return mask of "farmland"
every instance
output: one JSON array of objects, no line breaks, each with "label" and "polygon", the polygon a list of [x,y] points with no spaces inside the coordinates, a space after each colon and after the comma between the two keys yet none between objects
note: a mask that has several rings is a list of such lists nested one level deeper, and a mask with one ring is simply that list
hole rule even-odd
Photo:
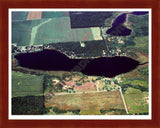
[{"label": "farmland", "polygon": [[43,95],[43,77],[42,75],[40,76],[28,74],[20,72],[12,71],[12,97],[27,96],[31,96],[29,95],[36,96]]},{"label": "farmland", "polygon": [[[149,65],[150,64],[146,63],[143,65],[139,66],[131,72],[126,73],[122,75],[121,80],[122,78],[122,82],[118,84],[122,87],[125,100],[130,114],[141,114],[145,115],[149,113]],[[113,39],[115,40],[109,42],[109,48],[112,49],[116,49],[116,46],[122,50],[128,57],[135,59],[142,63],[146,62],[149,62],[149,54],[148,56],[149,50],[148,46],[149,48],[148,23],[148,15],[140,16],[136,16],[130,15],[127,17],[127,21],[126,25],[127,27],[132,29],[132,31],[131,35],[124,37],[119,37],[117,38],[122,40],[122,44],[118,43],[117,39],[112,37],[109,37],[109,39]]]},{"label": "farmland", "polygon": [[[72,110],[76,110],[80,109],[81,110],[79,114],[101,114],[100,111],[100,109],[103,113],[105,112],[109,114],[117,114],[120,112],[116,110],[120,109],[123,110],[122,106],[117,105],[116,102],[119,102],[121,98],[119,95],[119,92],[113,91],[108,92],[102,91],[104,92],[98,92],[90,93],[85,91],[85,93],[78,93],[78,89],[76,94],[70,94],[64,93],[66,94],[60,93],[62,94],[57,95],[58,93],[54,96],[48,101],[52,104],[49,105],[47,102],[44,104],[48,104],[47,108],[52,106],[53,107],[57,106],[59,110],[67,110],[65,111]],[[142,92],[138,89],[134,89],[130,88],[124,94],[124,95],[128,109],[130,114],[139,113],[147,113],[148,109],[147,95],[148,95],[146,91]],[[54,72],[50,71],[52,72],[47,72],[49,73],[57,75],[59,74],[62,78],[63,77],[63,73],[61,72]],[[78,77],[78,73],[77,76],[77,78],[73,76],[72,77],[74,81],[81,79],[81,77]],[[89,77],[87,78],[92,80],[97,79],[93,77]],[[24,93],[23,91],[23,95],[19,94],[19,96],[24,96],[28,93]],[[19,76],[25,75],[22,73],[17,73],[18,75]],[[21,85],[21,81],[19,84],[18,82],[16,86],[17,86]],[[107,106],[108,104],[108,108],[102,107],[106,105]],[[34,95],[39,95],[39,94],[34,92]],[[79,107],[83,104],[84,107],[83,108]],[[23,80],[19,77],[18,76],[19,80]],[[17,92],[19,89],[20,88],[16,88]],[[112,106],[114,103],[116,107]],[[87,106],[91,108],[93,109],[91,109],[87,108]],[[25,76],[25,78],[28,78],[28,76]],[[118,100],[114,100],[115,97]],[[42,70],[41,73],[39,74],[43,74]],[[15,75],[15,72],[12,73]],[[33,79],[34,78],[33,76],[35,75],[32,75]],[[53,106],[53,102],[55,103]],[[75,113],[71,113],[69,114],[73,114]],[[31,89],[34,88],[33,86]],[[94,104],[99,103],[96,105]],[[84,79],[88,80],[85,78],[84,78]],[[22,82],[25,83],[25,81]],[[123,84],[125,82],[124,80]],[[79,90],[80,92],[82,91],[80,90]],[[15,94],[14,97],[16,96],[17,97]],[[25,101],[25,100],[26,99],[22,100]],[[47,99],[44,100],[47,101]],[[31,78],[30,79],[32,82]],[[15,87],[14,85],[13,88]],[[86,85],[85,88],[87,87]],[[45,93],[46,94],[49,92]],[[113,98],[112,100],[110,99]],[[84,101],[85,99],[85,103]],[[63,107],[64,105],[64,109]]]},{"label": "farmland", "polygon": [[54,11],[50,12],[46,11],[45,12],[35,11],[37,12],[31,11],[33,12],[29,11],[30,12],[26,11],[20,11],[16,12],[12,12],[12,20],[15,21],[32,20],[30,19],[34,20],[35,19],[52,18],[65,17],[69,17],[69,12],[52,12]]},{"label": "farmland", "polygon": [[122,88],[124,95],[125,100],[130,114],[148,114],[149,102],[149,85],[148,74],[149,68],[148,70],[148,65],[143,65],[145,66],[141,66],[131,72],[124,74],[122,78],[122,82],[119,84]]},{"label": "farmland", "polygon": [[[66,72],[60,72],[48,71],[46,72],[33,70],[29,72],[33,75],[30,75],[25,73],[21,73],[23,72],[22,67],[20,72],[13,71],[13,89],[12,87],[13,92],[13,96],[12,100],[14,101],[13,106],[13,110],[14,114],[29,114],[33,113],[46,114],[50,114],[54,115],[54,110],[52,113],[52,108],[57,107],[58,111],[58,113],[61,112],[61,114],[74,114],[76,113],[70,111],[73,110],[75,111],[80,110],[79,114],[86,115],[91,114],[95,114],[101,115],[103,110],[103,114],[108,113],[112,113],[117,114],[119,113],[119,109],[125,112],[123,104],[119,91],[102,91],[103,89],[103,84],[99,83],[99,87],[100,92],[97,92],[97,87],[93,81],[101,81],[100,78],[96,77],[86,77],[79,73],[75,73],[71,74],[68,78],[66,77],[64,79]],[[52,88],[60,86],[61,83],[64,86],[74,84],[76,93],[67,93],[66,91],[62,92],[57,90],[58,92],[55,90],[51,92],[49,88],[46,88],[46,86],[51,86]],[[44,82],[42,86],[42,80],[44,74],[46,79],[47,78],[51,80],[51,85],[49,85],[49,80],[45,81]],[[48,100],[47,94],[51,94],[55,95],[51,98],[53,99]],[[44,106],[36,101],[37,100],[35,99],[40,100],[44,103]],[[76,85],[77,83],[72,81],[77,81],[78,83],[83,85]],[[46,99],[43,99],[43,97],[40,97],[44,95]],[[44,112],[49,109],[49,113]],[[69,77],[69,80],[71,76],[71,80],[67,81]],[[36,105],[40,104],[40,106],[39,107]],[[30,82],[27,82],[29,78]],[[40,91],[38,93],[38,90],[42,90]],[[46,103],[52,103],[50,104],[46,105],[48,104]],[[17,68],[18,70],[21,68]],[[49,76],[46,74],[50,74]],[[56,83],[56,81],[58,82],[60,83]],[[53,106],[53,102],[55,103]],[[31,97],[29,96],[32,95]],[[27,111],[28,108],[28,113]],[[63,112],[61,111],[64,110]]]},{"label": "farmland", "polygon": [[41,11],[39,12],[30,12],[28,13],[27,20],[40,19],[41,19],[42,12]]},{"label": "farmland", "polygon": [[34,20],[32,23],[32,20],[26,21],[18,21],[12,22],[12,27],[13,25],[12,30],[12,42],[17,44],[17,46],[25,46],[29,45],[31,36],[32,27],[34,27],[34,26],[46,21],[45,19],[40,19],[42,20]]},{"label": "farmland", "polygon": [[67,110],[75,110],[80,109],[80,114],[88,114],[86,115],[100,114],[100,110],[102,109],[104,110],[108,110],[112,108],[113,109],[124,109],[123,103],[120,95],[119,91],[114,91],[108,92],[103,91],[103,92],[85,93],[78,94],[74,94],[56,95],[52,97],[52,98],[48,100],[46,98],[45,107],[58,107],[58,109]]},{"label": "farmland", "polygon": [[12,20],[15,21],[26,20],[28,15],[28,12],[24,12],[23,10],[23,12],[21,11],[19,12],[12,12]]},{"label": "farmland", "polygon": [[130,114],[146,114],[144,113],[148,114],[149,102],[148,92],[142,92],[138,89],[130,88],[125,92],[124,96],[129,110]]},{"label": "farmland", "polygon": [[70,26],[70,18],[68,17],[62,17],[58,18],[52,18],[46,19],[32,20],[26,21],[12,22],[13,29],[12,32],[12,42],[17,44],[17,46],[23,46],[36,45],[53,43],[64,42],[70,42],[83,41],[102,40],[102,38],[100,35],[100,29],[95,27],[96,28],[87,28],[71,29]]},{"label": "farmland", "polygon": [[62,15],[66,12],[58,12],[54,11],[56,12],[51,11],[53,12],[46,12],[48,11],[42,13],[42,18],[55,18],[64,17],[64,15]]},{"label": "farmland", "polygon": [[[104,13],[98,13],[76,12],[55,12],[22,12],[12,13],[12,44],[15,47],[12,47],[12,105],[13,114],[31,114],[64,115],[122,115],[126,114],[123,102],[119,90],[122,88],[123,95],[130,115],[140,114],[145,115],[149,113],[149,67],[148,63],[149,59],[148,55],[149,51],[148,48],[149,44],[148,31],[148,14],[144,16],[136,16],[128,14],[125,26],[133,31],[127,36],[113,36],[105,33],[106,32],[114,21],[115,16],[123,12],[108,12],[108,14]],[[84,75],[86,72],[72,72],[73,67],[65,71],[60,68],[56,71],[54,64],[66,67],[71,65],[68,60],[62,59],[57,54],[53,55],[54,51],[59,51],[67,56],[71,60],[78,60],[109,57],[106,61],[102,60],[105,64],[105,65],[99,66],[96,64],[92,66],[91,70],[93,73]],[[135,63],[128,63],[121,59],[128,57],[137,61],[138,63],[134,70],[124,71]],[[112,78],[106,76],[101,72],[108,72]],[[109,61],[112,59],[117,58],[117,55],[121,60]],[[113,73],[121,70],[120,75],[118,75]],[[98,74],[98,68],[102,70]],[[79,66],[77,62],[75,66]],[[110,67],[106,64],[110,63]],[[26,55],[26,57],[20,55]],[[126,66],[120,66],[124,64]],[[122,35],[124,34],[122,30]],[[81,71],[82,64],[80,68]]]},{"label": "farmland", "polygon": [[94,12],[94,16],[92,12],[70,12],[71,22],[71,28],[81,28],[96,27],[100,27],[104,25],[105,18],[106,19],[108,19],[112,17],[115,12]]}]

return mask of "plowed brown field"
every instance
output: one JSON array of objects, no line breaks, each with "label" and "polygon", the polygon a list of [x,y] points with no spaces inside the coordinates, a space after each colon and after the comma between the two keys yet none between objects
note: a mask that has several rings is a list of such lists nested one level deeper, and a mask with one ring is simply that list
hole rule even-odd
[{"label": "plowed brown field", "polygon": [[84,113],[87,115],[101,114],[100,113],[100,109],[106,110],[113,109],[124,109],[123,100],[122,102],[121,96],[119,91],[112,91],[108,92],[102,91],[104,92],[98,92],[75,94],[56,95],[49,100],[46,100],[45,105],[45,107],[55,107],[55,106],[59,108],[59,109],[68,110],[74,110],[79,109],[81,110],[81,114]]},{"label": "plowed brown field", "polygon": [[29,12],[27,17],[27,21],[28,20],[41,19],[42,12],[40,11],[38,12]]}]

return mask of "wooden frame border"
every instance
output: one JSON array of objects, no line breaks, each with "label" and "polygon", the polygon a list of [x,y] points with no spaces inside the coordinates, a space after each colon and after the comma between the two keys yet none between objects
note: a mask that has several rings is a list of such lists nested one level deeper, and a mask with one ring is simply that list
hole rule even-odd
[{"label": "wooden frame border", "polygon": [[[160,100],[159,102],[160,96],[160,84],[159,80],[160,76],[159,74],[160,72],[159,63],[160,65],[159,50],[159,43],[158,36],[160,36],[159,29],[160,31],[160,20],[158,19],[160,15],[160,1],[156,0],[136,0],[132,1],[126,0],[114,0],[110,1],[102,0],[65,0],[58,0],[60,1],[54,0],[50,1],[48,0],[39,2],[36,0],[29,1],[25,0],[16,0],[12,1],[6,0],[1,0],[0,3],[0,42],[0,60],[1,64],[0,69],[1,74],[0,81],[1,85],[0,90],[0,126],[3,128],[8,128],[13,127],[11,128],[17,127],[15,128],[36,127],[40,128],[43,127],[59,127],[63,128],[68,127],[78,127],[82,128],[87,127],[123,127],[145,127],[143,128],[152,127],[156,128],[160,127],[160,121],[159,123],[160,115]],[[8,117],[8,74],[9,76],[8,69],[8,41],[9,43],[8,36],[8,8],[151,8],[152,10],[152,120],[9,120]]]}]

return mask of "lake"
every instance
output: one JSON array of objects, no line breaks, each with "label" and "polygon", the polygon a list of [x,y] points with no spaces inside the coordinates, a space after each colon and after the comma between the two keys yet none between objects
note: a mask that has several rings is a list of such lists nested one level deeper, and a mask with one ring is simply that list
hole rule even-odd
[{"label": "lake", "polygon": [[68,71],[81,72],[86,75],[97,76],[114,77],[117,75],[128,72],[136,68],[139,64],[139,62],[130,58],[126,57],[119,56],[115,57],[103,57],[87,59],[71,59],[62,53],[58,51],[54,50],[45,50],[43,51],[31,53],[24,53],[16,55],[15,57],[18,61],[19,62],[19,66],[32,69],[44,70],[61,71]]},{"label": "lake", "polygon": [[126,18],[128,14],[139,15],[144,15],[149,13],[146,11],[137,12],[139,11],[135,11],[131,13],[123,13],[118,16],[117,17],[113,22],[112,25],[112,27],[106,31],[106,33],[111,35],[114,36],[127,36],[131,34],[132,30],[128,28],[127,28],[123,25],[126,21]]}]

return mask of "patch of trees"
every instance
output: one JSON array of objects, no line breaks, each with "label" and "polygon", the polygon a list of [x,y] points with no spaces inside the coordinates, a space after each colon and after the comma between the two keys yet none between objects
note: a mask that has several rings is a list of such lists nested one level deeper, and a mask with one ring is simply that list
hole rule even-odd
[{"label": "patch of trees", "polygon": [[137,36],[148,36],[148,29],[149,25],[148,22],[149,20],[148,15],[140,16],[131,15],[131,17],[130,15],[128,20],[130,20],[128,21],[132,23],[131,27],[133,28],[132,36],[136,37]]},{"label": "patch of trees", "polygon": [[58,107],[48,107],[50,108],[45,108],[45,112],[46,114],[50,112],[51,111],[55,113],[56,114],[63,114],[69,112],[71,112],[77,115],[79,115],[80,109],[74,110],[68,110],[58,109]]},{"label": "patch of trees", "polygon": [[108,46],[110,50],[117,50],[116,46],[117,47],[119,47],[119,45],[117,41],[116,40],[108,42]]},{"label": "patch of trees", "polygon": [[16,97],[12,98],[12,114],[15,115],[43,115],[41,114],[45,113],[44,102],[44,97],[42,96],[26,96],[24,97]]},{"label": "patch of trees", "polygon": [[124,81],[121,83],[119,83],[119,87],[120,85],[122,89],[122,93],[125,93],[125,90],[126,92],[129,87],[136,89],[138,89],[143,92],[146,91],[148,91],[148,86],[147,88],[148,84],[148,81],[146,81],[143,79],[144,80],[140,79],[136,78],[137,79],[132,79]]},{"label": "patch of trees", "polygon": [[101,109],[100,111],[103,116],[105,113],[112,112],[117,113],[117,115],[126,115],[127,114],[125,110],[123,109],[116,109],[112,108],[108,110]]},{"label": "patch of trees", "polygon": [[72,75],[69,73],[64,73],[62,77],[62,80],[68,81],[72,80]]},{"label": "patch of trees", "polygon": [[70,12],[71,24],[71,28],[81,28],[96,27],[101,27],[104,23],[106,19],[112,17],[115,12],[114,13],[112,12]]},{"label": "patch of trees", "polygon": [[140,69],[138,69],[138,70],[140,74],[148,77],[149,73],[149,69],[147,65],[146,67],[144,67]]},{"label": "patch of trees", "polygon": [[80,42],[69,42],[53,44],[56,49],[58,49],[67,55],[70,56],[73,54],[75,54],[77,58],[78,57],[92,57],[101,56],[102,54],[102,50],[103,50],[107,49],[105,48],[105,44],[103,40],[96,40],[98,41],[94,40],[96,41],[84,41],[85,45],[85,47],[81,47],[80,44]]},{"label": "patch of trees", "polygon": [[63,86],[60,81],[59,83],[55,85],[55,81],[52,80],[55,79],[61,81],[61,77],[58,76],[46,75],[44,77],[44,84],[43,82],[44,88],[44,92],[53,92],[51,93],[56,92],[61,92],[66,91],[62,89]]},{"label": "patch of trees", "polygon": [[133,52],[128,52],[127,54],[131,56],[132,57],[137,58],[138,56]]},{"label": "patch of trees", "polygon": [[[144,113],[134,113],[134,115],[148,115],[150,113],[146,112],[142,112]],[[133,115],[133,113],[129,113],[129,115]]]},{"label": "patch of trees", "polygon": [[131,46],[135,46],[136,43],[133,41],[133,37],[129,37],[125,39],[124,42],[125,42],[124,47]]},{"label": "patch of trees", "polygon": [[118,84],[120,85],[122,89],[122,93],[124,94],[130,86],[132,88],[138,89],[143,92],[148,91],[148,88],[138,85],[124,84]]},{"label": "patch of trees", "polygon": [[81,86],[83,84],[79,83],[76,83],[76,85]]},{"label": "patch of trees", "polygon": [[126,37],[124,40],[125,44],[121,47],[123,48],[128,47],[126,48],[131,48],[133,50],[134,48],[134,50],[139,52],[148,53],[148,47],[146,44],[146,46],[142,48],[143,47],[138,48],[140,47],[135,47],[136,43],[134,40],[136,36],[137,37],[144,36],[148,36],[148,32],[149,28],[147,27],[149,27],[148,20],[148,15],[140,16],[131,15],[131,17],[130,15],[128,21],[131,22],[132,31],[131,35]]}]

